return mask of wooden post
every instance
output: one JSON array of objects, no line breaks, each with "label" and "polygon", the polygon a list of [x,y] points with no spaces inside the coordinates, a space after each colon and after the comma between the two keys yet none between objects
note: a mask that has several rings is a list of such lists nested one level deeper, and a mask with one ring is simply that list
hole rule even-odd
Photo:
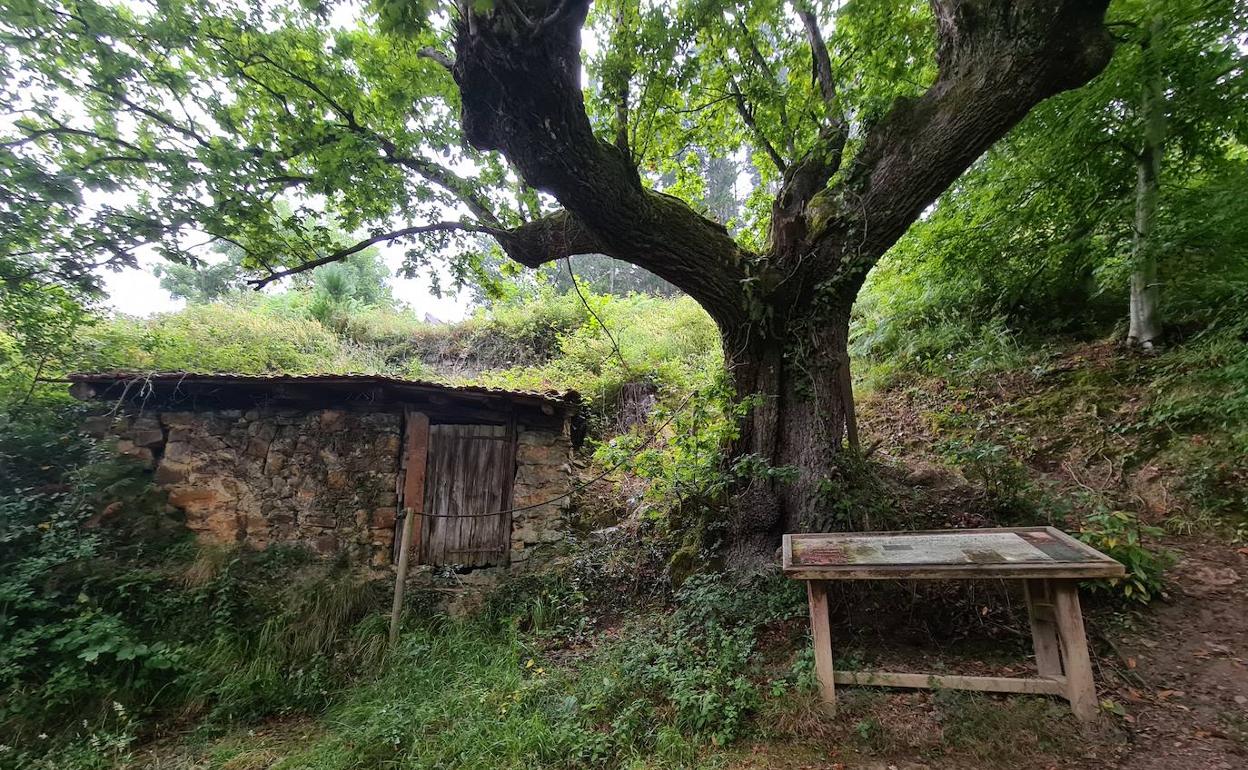
[{"label": "wooden post", "polygon": [[1052,584],[1056,625],[1061,644],[1062,656],[1066,680],[1066,696],[1076,717],[1083,721],[1094,721],[1099,710],[1088,647],[1078,594],[1078,582],[1074,580],[1054,580]]},{"label": "wooden post", "polygon": [[819,580],[808,580],[807,584],[812,636],[814,648],[816,673],[822,699],[830,712],[835,712],[836,704],[833,657],[831,643],[829,610],[827,596],[826,583]]},{"label": "wooden post", "polygon": [[1054,613],[1054,602],[1052,588],[1049,581],[1044,579],[1028,579],[1023,581],[1030,622],[1037,667],[1039,676],[1049,678],[1062,676],[1063,672],[1059,638]]},{"label": "wooden post", "polygon": [[403,465],[404,478],[400,503],[404,512],[400,550],[396,572],[396,578],[389,635],[389,642],[392,648],[397,642],[401,620],[406,579],[411,550],[420,547],[420,531],[423,523],[420,515],[424,509],[424,493],[429,434],[429,420],[426,414],[409,410],[406,414]]}]

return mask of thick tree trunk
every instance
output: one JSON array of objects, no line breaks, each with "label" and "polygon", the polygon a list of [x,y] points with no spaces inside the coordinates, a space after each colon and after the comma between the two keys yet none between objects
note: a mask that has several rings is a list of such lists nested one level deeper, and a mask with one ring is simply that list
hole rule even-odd
[{"label": "thick tree trunk", "polygon": [[1162,27],[1160,17],[1153,20],[1149,36],[1144,43],[1144,54],[1149,63],[1142,104],[1144,131],[1143,147],[1137,159],[1137,180],[1133,244],[1133,268],[1130,278],[1130,298],[1128,344],[1150,350],[1161,335],[1159,307],[1160,293],[1155,239],[1153,233],[1158,204],[1159,182],[1165,130],[1164,108],[1164,83],[1161,71],[1156,65],[1155,49]]},{"label": "thick tree trunk", "polygon": [[754,327],[724,334],[725,357],[738,393],[750,401],[751,409],[743,421],[739,437],[729,451],[734,456],[753,454],[774,468],[791,468],[795,475],[783,481],[751,478],[731,503],[731,559],[737,562],[771,554],[780,534],[816,527],[835,500],[829,498],[825,482],[835,473],[836,454],[857,441],[847,347],[850,299],[841,306],[795,317],[777,334],[764,334]]}]

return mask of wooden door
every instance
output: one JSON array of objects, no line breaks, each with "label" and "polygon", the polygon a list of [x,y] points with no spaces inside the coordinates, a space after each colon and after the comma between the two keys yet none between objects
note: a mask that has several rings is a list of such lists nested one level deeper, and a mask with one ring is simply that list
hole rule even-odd
[{"label": "wooden door", "polygon": [[425,488],[425,515],[421,517],[420,563],[438,565],[490,566],[506,564],[510,540],[511,513],[498,513],[511,507],[511,488],[514,475],[514,437],[507,426],[473,425],[434,425],[429,428],[429,444]]}]

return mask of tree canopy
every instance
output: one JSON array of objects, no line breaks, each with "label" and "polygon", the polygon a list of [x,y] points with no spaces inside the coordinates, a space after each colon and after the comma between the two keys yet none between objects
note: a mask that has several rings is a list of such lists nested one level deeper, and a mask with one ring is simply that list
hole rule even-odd
[{"label": "tree canopy", "polygon": [[[692,296],[718,323],[734,388],[762,404],[744,420],[733,452],[801,469],[795,484],[750,486],[750,531],[775,533],[820,502],[822,485],[840,443],[857,441],[846,350],[850,306],[870,269],[934,200],[992,145],[1046,98],[1083,85],[1105,68],[1114,46],[1103,20],[1108,0],[934,0],[930,3],[683,0],[653,7],[633,0],[532,0],[427,6],[406,1],[378,3],[366,16],[343,23],[331,5],[235,7],[209,0],[120,5],[89,0],[7,0],[0,30],[5,47],[3,103],[15,117],[0,164],[18,193],[4,210],[6,272],[49,275],[66,284],[89,284],[92,264],[133,264],[136,250],[150,242],[169,260],[192,263],[203,244],[232,243],[260,273],[257,285],[334,262],[386,241],[407,245],[406,270],[443,256],[458,281],[481,271],[490,240],[515,262],[532,268],[580,254],[601,254],[646,269]],[[740,211],[716,196],[732,173],[754,186]],[[344,247],[335,236],[337,227],[360,238]]]},{"label": "tree canopy", "polygon": [[[195,263],[204,243],[233,242],[247,254],[248,265],[267,277],[371,243],[394,241],[408,246],[408,268],[418,269],[435,257],[449,257],[456,276],[468,276],[484,247],[472,232],[518,225],[555,209],[501,153],[474,149],[460,127],[460,91],[446,65],[456,28],[473,16],[456,7],[389,2],[356,19],[327,4],[232,4],[201,0],[120,4],[87,0],[6,0],[0,30],[4,107],[10,114],[0,157],[7,202],[0,204],[6,271],[37,272],[66,282],[90,283],[95,264],[134,264],[136,250],[149,243],[174,262]],[[595,5],[587,20],[585,107],[596,135],[619,142],[650,185],[711,211],[716,206],[707,197],[708,158],[759,181],[744,210],[728,222],[748,248],[761,249],[768,229],[770,197],[782,174],[820,142],[828,98],[834,98],[847,121],[848,144],[859,145],[897,97],[917,95],[935,79],[933,19],[925,3],[819,4],[684,2],[652,7],[622,0]],[[333,225],[362,235],[360,243],[342,247],[321,218],[332,213]],[[810,48],[809,34],[827,43],[826,51]],[[501,7],[484,15],[503,19]]]}]

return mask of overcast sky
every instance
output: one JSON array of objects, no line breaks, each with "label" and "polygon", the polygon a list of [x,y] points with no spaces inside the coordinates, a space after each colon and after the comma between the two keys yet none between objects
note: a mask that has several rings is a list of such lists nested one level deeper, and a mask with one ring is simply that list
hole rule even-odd
[{"label": "overcast sky", "polygon": [[[102,271],[108,296],[108,305],[118,312],[138,316],[177,310],[184,306],[184,301],[174,299],[159,285],[159,281],[151,272],[151,267],[161,261],[152,255],[142,260],[143,269],[130,269],[120,272]],[[392,272],[390,282],[396,298],[408,305],[420,315],[430,314],[441,320],[450,321],[463,319],[468,313],[469,298],[466,291],[456,298],[445,293],[442,298],[434,297],[429,290],[429,283],[425,278],[407,279],[398,277],[393,273],[402,260],[402,247],[387,249],[385,245],[378,247]],[[450,279],[444,275],[442,282],[443,287],[449,285]]]}]

